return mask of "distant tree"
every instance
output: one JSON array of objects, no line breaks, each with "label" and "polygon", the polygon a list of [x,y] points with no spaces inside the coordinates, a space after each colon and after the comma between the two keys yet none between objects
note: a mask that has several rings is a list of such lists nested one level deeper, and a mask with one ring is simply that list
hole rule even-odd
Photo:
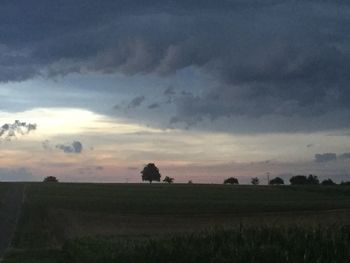
[{"label": "distant tree", "polygon": [[224,184],[239,184],[239,182],[237,178],[233,177],[230,177],[224,180]]},{"label": "distant tree", "polygon": [[322,181],[321,184],[322,185],[336,185],[336,183],[331,179],[326,179]]},{"label": "distant tree", "polygon": [[307,177],[308,184],[313,185],[319,185],[320,183],[318,177],[311,174]]},{"label": "distant tree", "polygon": [[190,180],[189,179],[188,184],[193,184],[192,180]]},{"label": "distant tree", "polygon": [[54,176],[48,176],[44,178],[43,182],[47,183],[51,182],[49,183],[57,183],[58,181],[58,179]]},{"label": "distant tree", "polygon": [[310,174],[309,176],[299,175],[294,176],[290,179],[290,183],[293,185],[319,185],[320,183],[318,177],[314,175]]},{"label": "distant tree", "polygon": [[260,181],[258,177],[255,177],[251,179],[251,183],[254,185],[259,185]]},{"label": "distant tree", "polygon": [[270,180],[269,184],[272,185],[282,185],[284,184],[284,180],[282,178],[278,177],[274,178],[275,179]]},{"label": "distant tree", "polygon": [[306,176],[302,175],[295,175],[297,176],[292,176],[290,179],[291,186],[292,185],[304,185],[308,184],[308,180]]},{"label": "distant tree", "polygon": [[340,185],[345,186],[350,186],[350,181],[344,181],[346,182],[342,181],[340,184]]},{"label": "distant tree", "polygon": [[141,172],[142,176],[142,180],[145,181],[149,181],[151,184],[152,182],[153,181],[160,181],[161,175],[158,168],[156,167],[154,163],[148,163]]},{"label": "distant tree", "polygon": [[174,182],[174,178],[173,178],[166,176],[163,181],[164,182],[170,184],[172,184]]}]

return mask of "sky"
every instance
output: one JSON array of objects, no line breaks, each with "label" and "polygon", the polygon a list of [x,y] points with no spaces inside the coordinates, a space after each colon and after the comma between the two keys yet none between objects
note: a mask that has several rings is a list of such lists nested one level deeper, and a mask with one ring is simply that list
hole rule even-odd
[{"label": "sky", "polygon": [[0,12],[0,181],[41,181],[45,176],[54,175],[61,181],[78,182],[141,182],[140,172],[146,163],[155,162],[163,176],[175,177],[175,182],[222,183],[225,178],[232,176],[237,177],[241,183],[249,183],[251,177],[258,177],[266,184],[266,173],[286,179],[295,174],[316,174],[322,179],[331,178],[336,182],[350,180],[350,29],[350,3],[342,0],[288,0],[222,0],[218,1],[198,0],[112,0],[99,1],[87,0],[58,0],[53,2],[44,0],[2,0]]}]

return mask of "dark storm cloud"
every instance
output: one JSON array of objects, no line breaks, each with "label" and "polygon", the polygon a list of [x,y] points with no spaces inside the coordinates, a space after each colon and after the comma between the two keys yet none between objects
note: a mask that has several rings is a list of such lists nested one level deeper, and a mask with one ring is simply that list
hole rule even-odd
[{"label": "dark storm cloud", "polygon": [[[101,4],[94,1],[75,1],[61,0],[53,3],[44,0],[4,1],[0,13],[1,20],[0,35],[0,80],[7,81],[28,79],[38,75],[53,76],[75,72],[88,72],[136,74],[158,74],[165,77],[187,67],[192,67],[209,76],[218,83],[211,88],[177,97],[173,101],[177,107],[176,122],[184,122],[188,125],[194,125],[204,119],[215,120],[225,117],[231,118],[242,117],[257,119],[267,116],[282,116],[286,118],[300,118],[308,120],[316,116],[329,116],[324,126],[297,122],[297,129],[327,129],[336,122],[338,127],[349,127],[350,91],[348,87],[350,79],[350,32],[348,28],[350,21],[350,4],[344,1],[261,1],[257,0],[189,1],[182,0],[176,1],[105,1]],[[342,112],[341,117],[334,121],[331,112]],[[143,100],[130,102],[130,107],[138,107]],[[170,89],[165,95],[173,95]]]},{"label": "dark storm cloud", "polygon": [[0,128],[0,139],[3,139],[10,140],[19,136],[20,135],[24,135],[29,133],[32,131],[36,130],[37,126],[36,124],[27,123],[25,122],[21,122],[18,120],[17,120],[13,123],[9,123],[3,124]]},{"label": "dark storm cloud", "polygon": [[140,96],[133,98],[130,102],[127,107],[129,109],[137,108],[137,107],[141,106],[141,104],[145,101],[145,97],[143,96]]},{"label": "dark storm cloud", "polygon": [[315,162],[319,163],[330,162],[328,161],[333,161],[337,160],[337,155],[334,153],[326,153],[322,154],[315,154]]},{"label": "dark storm cloud", "polygon": [[345,160],[350,159],[350,153],[345,153],[337,155],[336,153],[325,153],[321,154],[315,154],[315,162],[320,163],[321,163],[338,160]]},{"label": "dark storm cloud", "polygon": [[158,103],[153,103],[149,105],[148,108],[151,109],[155,109],[160,107],[160,104]]},{"label": "dark storm cloud", "polygon": [[67,145],[61,144],[56,145],[56,148],[61,150],[65,153],[71,153],[80,154],[82,152],[83,148],[82,143],[78,141],[73,141],[71,145]]},{"label": "dark storm cloud", "polygon": [[166,96],[172,96],[176,94],[175,88],[171,86],[169,87],[168,88],[164,90],[163,94]]}]

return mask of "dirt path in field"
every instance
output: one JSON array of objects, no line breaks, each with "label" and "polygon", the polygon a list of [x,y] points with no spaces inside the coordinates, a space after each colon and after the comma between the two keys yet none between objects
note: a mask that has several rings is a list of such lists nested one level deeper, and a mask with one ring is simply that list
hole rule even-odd
[{"label": "dirt path in field", "polygon": [[9,247],[14,234],[20,213],[22,203],[24,199],[24,194],[25,186],[22,184],[9,184],[8,190],[0,202],[0,262],[2,261],[2,257],[6,249]]}]

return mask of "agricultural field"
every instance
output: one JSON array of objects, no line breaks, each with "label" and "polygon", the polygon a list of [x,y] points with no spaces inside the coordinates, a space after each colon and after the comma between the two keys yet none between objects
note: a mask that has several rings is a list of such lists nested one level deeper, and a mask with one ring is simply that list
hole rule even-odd
[{"label": "agricultural field", "polygon": [[17,223],[19,219],[23,197],[23,189],[24,189],[22,184],[18,184],[0,183],[0,258],[2,257],[5,250],[7,249],[13,238],[13,234],[15,231]]},{"label": "agricultural field", "polygon": [[8,252],[3,262],[144,262],[233,262],[228,260],[233,257],[238,259],[234,262],[266,262],[261,259],[271,257],[289,262],[334,262],[332,261],[317,261],[321,255],[316,252],[322,250],[322,258],[350,258],[349,252],[350,232],[350,187],[342,186],[246,186],[179,184],[74,184],[52,183],[31,183],[24,186],[24,198],[20,216],[12,243],[12,247]]},{"label": "agricultural field", "polygon": [[5,183],[0,183],[0,200],[2,200],[2,199],[6,194],[7,190],[9,189],[9,185]]}]

